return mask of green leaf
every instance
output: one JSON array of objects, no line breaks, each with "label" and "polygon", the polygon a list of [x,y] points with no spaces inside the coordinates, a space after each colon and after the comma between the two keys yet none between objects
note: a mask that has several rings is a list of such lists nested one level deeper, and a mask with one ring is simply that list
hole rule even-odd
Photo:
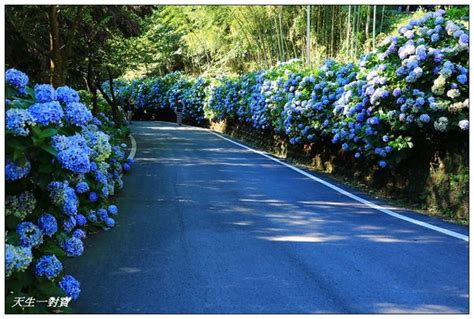
[{"label": "green leaf", "polygon": [[53,128],[47,128],[40,133],[39,138],[42,139],[55,135],[58,133],[57,129]]},{"label": "green leaf", "polygon": [[49,153],[54,156],[57,157],[57,150],[53,147],[49,145],[42,145],[41,148]]},{"label": "green leaf", "polygon": [[65,254],[64,250],[59,247],[53,240],[49,240],[45,241],[41,248],[41,249],[44,253],[48,253],[56,255],[58,257],[63,257],[66,255]]},{"label": "green leaf", "polygon": [[7,99],[11,99],[17,94],[17,90],[7,85],[5,88],[5,96]]},{"label": "green leaf", "polygon": [[34,98],[35,94],[34,93],[34,89],[29,87],[26,88],[26,93],[32,98]]},{"label": "green leaf", "polygon": [[6,143],[7,146],[22,151],[27,147],[22,143],[16,139],[11,138],[13,139],[8,139]]},{"label": "green leaf", "polygon": [[33,135],[38,137],[40,136],[42,132],[41,128],[40,128],[37,126],[33,126],[32,125],[31,130],[33,134]]}]

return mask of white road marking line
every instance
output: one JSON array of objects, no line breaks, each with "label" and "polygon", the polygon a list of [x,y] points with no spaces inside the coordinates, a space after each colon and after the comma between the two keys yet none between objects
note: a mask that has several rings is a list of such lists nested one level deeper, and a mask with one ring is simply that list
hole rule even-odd
[{"label": "white road marking line", "polygon": [[439,232],[449,236],[463,240],[467,242],[469,241],[469,237],[463,234],[459,233],[418,220],[399,214],[378,205],[372,202],[362,198],[347,191],[326,181],[304,171],[294,166],[277,159],[265,152],[253,149],[247,146],[234,141],[210,130],[203,129],[208,132],[225,140],[241,147],[265,157],[297,172],[309,178],[334,190],[354,200],[364,204],[372,208],[396,218]]},{"label": "white road marking line", "polygon": [[131,149],[130,153],[128,157],[128,159],[132,159],[133,160],[136,154],[137,146],[136,141],[133,135],[131,134],[129,134],[129,135],[131,142]]}]

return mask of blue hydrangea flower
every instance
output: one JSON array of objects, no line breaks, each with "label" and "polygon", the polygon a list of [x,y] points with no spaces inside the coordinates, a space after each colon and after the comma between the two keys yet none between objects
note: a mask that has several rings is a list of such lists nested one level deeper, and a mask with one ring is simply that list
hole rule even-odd
[{"label": "blue hydrangea flower", "polygon": [[90,222],[95,223],[98,221],[97,216],[95,212],[91,210],[87,215],[87,218]]},{"label": "blue hydrangea flower", "polygon": [[109,205],[108,210],[112,215],[117,215],[118,211],[118,209],[116,205]]},{"label": "blue hydrangea flower", "polygon": [[81,182],[80,182],[76,185],[76,189],[75,187],[77,193],[81,194],[85,193],[89,191],[89,186],[87,182],[83,181]]},{"label": "blue hydrangea flower", "polygon": [[416,48],[416,56],[419,61],[424,61],[426,58],[427,57],[426,46],[422,45],[421,45]]},{"label": "blue hydrangea flower", "polygon": [[52,85],[48,84],[39,84],[35,85],[34,90],[35,98],[38,103],[46,103],[51,102],[56,100],[56,92]]},{"label": "blue hydrangea flower", "polygon": [[71,103],[75,103],[80,101],[80,98],[78,92],[68,86],[62,86],[57,88],[56,92],[57,96],[57,100],[65,105],[67,105]]},{"label": "blue hydrangea flower", "polygon": [[461,129],[461,130],[465,131],[469,129],[469,121],[467,119],[459,121],[458,125]]},{"label": "blue hydrangea flower", "polygon": [[93,173],[94,172],[97,170],[97,165],[96,163],[92,161],[90,164],[90,169]]},{"label": "blue hydrangea flower", "polygon": [[94,202],[98,200],[98,196],[96,192],[90,192],[89,195],[89,200],[92,202]]},{"label": "blue hydrangea flower", "polygon": [[424,98],[420,97],[418,97],[415,102],[416,105],[418,106],[422,106],[426,103],[425,102]]},{"label": "blue hydrangea flower", "polygon": [[14,269],[15,253],[14,246],[10,245],[11,244],[6,244],[5,251],[5,266],[6,276],[8,277],[12,273]]},{"label": "blue hydrangea flower", "polygon": [[438,42],[440,38],[439,34],[437,33],[435,33],[431,35],[431,41],[434,42]]},{"label": "blue hydrangea flower", "polygon": [[26,270],[31,263],[33,258],[31,247],[27,247],[15,246],[9,244],[5,244],[5,274],[7,278],[14,272],[18,271],[18,272]]},{"label": "blue hydrangea flower", "polygon": [[38,221],[38,225],[40,229],[44,236],[45,235],[51,237],[57,232],[58,228],[57,222],[56,218],[52,215],[47,213],[43,213],[39,218]]},{"label": "blue hydrangea flower", "polygon": [[457,79],[458,82],[462,84],[466,84],[467,80],[467,76],[465,74],[462,74],[458,75],[456,79]]},{"label": "blue hydrangea flower", "polygon": [[400,97],[402,92],[400,88],[395,88],[393,92],[393,96],[397,98]]},{"label": "blue hydrangea flower", "polygon": [[380,122],[379,118],[375,116],[373,117],[369,120],[370,124],[374,125],[378,125]]},{"label": "blue hydrangea flower", "polygon": [[87,220],[85,216],[81,214],[79,214],[75,217],[77,225],[82,226],[84,226],[87,222]]},{"label": "blue hydrangea flower", "polygon": [[75,216],[77,213],[79,202],[77,196],[74,191],[74,189],[70,187],[67,181],[63,182],[55,181],[48,184],[48,189],[50,193],[50,198],[54,204],[62,208],[65,214],[71,216]]},{"label": "blue hydrangea flower", "polygon": [[388,165],[387,164],[385,161],[379,161],[378,163],[379,167],[384,168]]},{"label": "blue hydrangea flower", "polygon": [[105,222],[107,220],[108,216],[107,210],[103,208],[101,208],[97,210],[97,215],[99,216],[100,220]]},{"label": "blue hydrangea flower", "polygon": [[389,143],[390,138],[388,137],[390,136],[384,135],[382,138],[383,141],[387,143],[388,141]]},{"label": "blue hydrangea flower", "polygon": [[90,162],[88,153],[82,149],[78,147],[72,147],[58,152],[57,156],[58,160],[62,167],[71,171],[75,173],[79,173],[81,174],[90,172]]},{"label": "blue hydrangea flower", "polygon": [[60,163],[64,168],[76,173],[86,173],[90,171],[90,160],[89,158],[90,150],[85,139],[84,139],[80,134],[76,134],[72,136],[57,135],[52,137],[53,146],[58,152],[57,158]]},{"label": "blue hydrangea flower", "polygon": [[81,240],[75,237],[69,237],[64,243],[64,249],[65,251],[67,256],[72,257],[76,257],[82,255],[84,248],[83,244]]},{"label": "blue hydrangea flower", "polygon": [[121,160],[124,158],[125,154],[125,152],[124,152],[119,148],[121,147],[116,146],[114,147],[113,148],[113,152],[116,159]]},{"label": "blue hydrangea flower", "polygon": [[33,118],[27,110],[14,108],[6,111],[6,129],[16,136],[28,136],[29,130],[27,126],[35,123]]},{"label": "blue hydrangea flower", "polygon": [[28,84],[29,80],[28,76],[24,73],[20,71],[13,68],[9,69],[5,72],[5,82],[12,87],[17,89],[20,93],[24,94],[25,92],[26,87]]},{"label": "blue hydrangea flower", "polygon": [[93,116],[90,110],[84,104],[76,102],[75,102],[67,104],[65,111],[66,113],[66,119],[70,124],[78,126],[86,125],[87,124],[92,120]]},{"label": "blue hydrangea flower", "polygon": [[131,168],[129,164],[128,163],[124,163],[123,165],[123,169],[126,171],[130,171]]},{"label": "blue hydrangea flower", "polygon": [[28,175],[31,169],[31,164],[28,160],[23,166],[18,165],[16,162],[12,161],[7,158],[6,160],[5,173],[5,177],[6,181],[15,181],[23,178]]},{"label": "blue hydrangea flower", "polygon": [[110,218],[107,218],[105,222],[107,227],[114,227],[115,225],[115,220],[109,217]]},{"label": "blue hydrangea flower", "polygon": [[99,170],[96,170],[94,173],[94,179],[98,182],[102,184],[107,184],[107,178],[103,172]]},{"label": "blue hydrangea flower", "polygon": [[106,185],[102,187],[101,190],[102,196],[106,198],[109,196],[109,189],[107,185]]},{"label": "blue hydrangea flower", "polygon": [[20,238],[20,242],[23,247],[34,247],[39,245],[43,243],[43,235],[39,227],[30,222],[22,222],[17,225],[16,231]]},{"label": "blue hydrangea flower", "polygon": [[459,37],[459,39],[458,43],[463,46],[467,46],[469,43],[469,38],[468,34],[464,33]]},{"label": "blue hydrangea flower", "polygon": [[422,114],[419,118],[421,122],[426,123],[430,122],[430,116],[427,114]]},{"label": "blue hydrangea flower", "polygon": [[63,110],[60,104],[56,101],[44,103],[37,103],[32,105],[27,109],[33,118],[35,122],[39,125],[46,126],[52,124],[60,124],[64,114]]},{"label": "blue hydrangea flower", "polygon": [[71,216],[67,217],[69,218],[64,219],[63,223],[63,227],[66,233],[70,233],[76,226],[76,221],[75,217]]},{"label": "blue hydrangea flower", "polygon": [[82,239],[86,237],[86,232],[81,229],[76,229],[72,234],[73,237],[80,239]]},{"label": "blue hydrangea flower", "polygon": [[102,122],[98,119],[95,117],[94,116],[92,120],[93,124],[94,124],[98,126],[101,126],[102,124]]},{"label": "blue hydrangea flower", "polygon": [[17,195],[7,195],[5,199],[5,212],[6,216],[11,215],[16,217],[23,222],[27,215],[32,214],[36,206],[36,199],[33,193],[29,191],[25,191]]},{"label": "blue hydrangea flower", "polygon": [[88,147],[91,149],[91,159],[98,162],[101,162],[109,158],[112,152],[112,147],[109,142],[110,136],[103,132],[99,130],[96,126],[92,125],[82,126],[82,134],[87,142]]},{"label": "blue hydrangea flower", "polygon": [[65,292],[68,297],[71,297],[72,300],[77,300],[79,297],[81,291],[80,288],[80,284],[73,276],[69,275],[65,275],[59,283],[59,287]]},{"label": "blue hydrangea flower", "polygon": [[59,274],[63,269],[63,267],[61,263],[57,258],[55,255],[46,255],[41,257],[40,257],[35,266],[35,274],[39,277],[44,276],[48,279],[51,280],[58,276]]}]

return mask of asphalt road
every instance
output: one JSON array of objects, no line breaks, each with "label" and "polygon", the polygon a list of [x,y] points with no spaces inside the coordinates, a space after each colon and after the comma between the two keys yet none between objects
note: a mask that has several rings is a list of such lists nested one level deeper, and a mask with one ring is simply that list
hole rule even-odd
[{"label": "asphalt road", "polygon": [[[75,305],[75,311],[83,313],[353,313],[410,312],[447,313],[468,312],[468,242],[403,221],[370,208],[277,163],[242,148],[200,129],[161,122],[134,122],[130,127],[137,142],[137,152],[132,174],[125,178],[125,187],[116,200],[120,210],[115,229],[86,238],[84,255],[69,261],[65,268],[81,282],[81,298]],[[405,211],[396,212],[467,235],[467,228],[446,223],[439,220]],[[356,194],[372,200],[363,194]]]}]

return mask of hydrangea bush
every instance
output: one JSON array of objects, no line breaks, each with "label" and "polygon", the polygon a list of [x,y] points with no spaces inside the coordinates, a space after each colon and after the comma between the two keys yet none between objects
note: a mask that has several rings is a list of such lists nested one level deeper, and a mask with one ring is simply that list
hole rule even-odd
[{"label": "hydrangea bush", "polygon": [[[89,232],[98,229],[109,229],[115,225],[114,219],[119,209],[111,202],[111,196],[123,186],[122,174],[130,169],[132,161],[124,158],[126,144],[120,144],[121,136],[111,120],[104,113],[94,117],[88,107],[81,102],[78,92],[67,86],[55,88],[47,83],[28,87],[28,76],[20,71],[10,68],[5,74],[6,86],[6,141],[6,273],[7,305],[11,305],[16,296],[34,297],[38,300],[64,295],[76,300],[80,294],[80,283],[63,268],[62,261],[66,258],[80,256],[84,250],[83,242]],[[98,211],[104,212],[102,218],[95,217]],[[33,311],[40,311],[37,306]]]},{"label": "hydrangea bush", "polygon": [[[452,131],[463,132],[469,129],[468,112],[469,108],[468,91],[469,36],[466,21],[459,20],[449,12],[439,10],[435,12],[417,12],[412,19],[398,29],[396,33],[385,38],[377,47],[376,51],[361,57],[357,63],[345,63],[329,60],[316,69],[306,68],[298,59],[279,64],[270,69],[252,72],[239,76],[221,76],[207,81],[201,78],[196,80],[175,72],[164,77],[139,80],[140,84],[132,83],[127,87],[132,90],[130,103],[137,108],[173,107],[179,97],[197,111],[185,113],[185,120],[191,116],[199,124],[203,115],[210,121],[228,120],[247,124],[256,129],[268,129],[287,137],[290,144],[309,144],[323,139],[328,140],[355,159],[375,165],[382,169],[398,163],[407,157],[416,140],[435,139],[441,134],[448,134]],[[204,90],[203,83],[209,83]],[[175,84],[169,84],[170,78]]]}]

